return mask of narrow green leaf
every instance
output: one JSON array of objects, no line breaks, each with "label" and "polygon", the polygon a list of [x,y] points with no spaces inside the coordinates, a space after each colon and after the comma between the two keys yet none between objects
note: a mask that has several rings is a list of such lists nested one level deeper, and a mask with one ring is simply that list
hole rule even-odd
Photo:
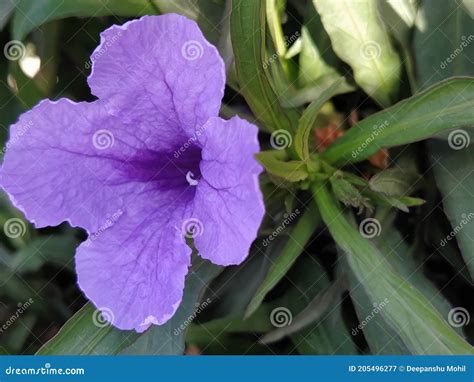
[{"label": "narrow green leaf", "polygon": [[406,355],[411,353],[405,345],[396,331],[384,318],[378,311],[385,306],[386,300],[379,301],[375,302],[375,307],[371,298],[360,284],[355,275],[347,263],[347,259],[342,251],[338,249],[341,259],[339,265],[343,266],[343,270],[348,277],[349,283],[349,292],[360,324],[350,327],[351,336],[356,336],[362,333],[369,346],[370,355]]},{"label": "narrow green leaf", "polygon": [[105,323],[101,314],[97,311],[91,303],[87,303],[63,326],[56,336],[44,345],[37,353],[37,355],[74,355],[103,354],[114,355],[118,353],[138,338],[139,334],[133,331],[124,331],[118,330]]},{"label": "narrow green leaf", "polygon": [[396,208],[404,212],[409,213],[409,207],[419,206],[426,202],[422,199],[413,197],[403,196],[389,196],[382,193],[374,192],[369,190],[365,190],[361,193],[368,198],[374,203],[378,205],[392,207]]},{"label": "narrow green leaf", "polygon": [[430,88],[423,92],[404,100],[389,108],[368,117],[349,130],[340,138],[335,141],[322,155],[329,163],[340,166],[364,160],[374,154],[381,149],[410,143],[429,138],[440,132],[462,126],[474,124],[474,78],[460,77],[444,81]]},{"label": "narrow green leaf", "polygon": [[295,135],[295,150],[302,160],[308,160],[310,155],[309,142],[309,136],[322,106],[334,96],[340,93],[341,87],[345,86],[345,78],[339,78],[321,93],[319,97],[312,102],[304,111],[299,121],[298,128]]},{"label": "narrow green leaf", "polygon": [[393,327],[410,351],[414,354],[474,354],[473,348],[461,337],[453,329],[435,309],[430,301],[395,270],[384,258],[375,245],[365,238],[351,225],[330,193],[325,184],[314,185],[313,192],[323,219],[335,241],[346,254],[346,260],[357,279],[374,304],[389,300],[380,312],[389,324]]},{"label": "narrow green leaf", "polygon": [[12,29],[13,39],[18,40],[22,40],[27,36],[29,32],[50,21],[70,17],[98,17],[111,15],[118,16],[127,16],[134,17],[149,14],[156,14],[155,9],[148,0],[103,0],[99,1],[95,0],[62,0],[58,2],[57,0],[19,0],[16,9],[13,19]]},{"label": "narrow green leaf", "polygon": [[261,120],[266,128],[270,131],[275,131],[280,129],[291,132],[296,124],[298,117],[296,111],[284,109],[279,103],[277,94],[273,90],[268,66],[272,64],[266,61],[266,36],[265,32],[266,24],[266,1],[240,0],[233,0],[232,4],[231,23],[231,36],[235,59],[237,77],[241,87],[240,91],[245,98],[257,119]]},{"label": "narrow green leaf", "polygon": [[281,150],[272,150],[270,151],[264,151],[257,154],[256,155],[257,160],[262,164],[267,172],[286,181],[293,182],[297,182],[306,179],[308,175],[305,162],[292,160],[287,162],[287,156],[285,152]]},{"label": "narrow green leaf", "polygon": [[240,316],[232,315],[198,324],[191,324],[186,336],[186,344],[195,346],[205,354],[214,354],[218,355],[229,354],[239,355],[244,354],[271,354],[271,349],[265,346],[259,345],[255,340],[255,334],[265,332],[271,330],[272,326],[269,319],[270,315],[271,307],[264,304],[258,310],[251,318],[245,320]]},{"label": "narrow green leaf", "polygon": [[321,318],[333,305],[342,293],[344,287],[344,283],[342,279],[338,279],[323,290],[313,298],[305,308],[292,319],[289,325],[278,328],[268,333],[261,338],[259,342],[264,344],[268,344],[276,342],[289,335],[299,332]]},{"label": "narrow green leaf", "polygon": [[329,0],[313,0],[316,8],[321,17],[324,26],[331,39],[333,49],[340,58],[352,67],[355,79],[362,89],[382,106],[386,107],[392,104],[396,99],[398,91],[400,75],[400,59],[391,45],[390,38],[382,26],[377,9],[377,0],[352,1],[342,0],[337,1]]},{"label": "narrow green leaf", "polygon": [[210,285],[203,298],[204,301],[208,296],[217,302],[212,307],[213,317],[238,316],[243,316],[246,308],[260,286],[273,263],[288,240],[287,235],[283,234],[278,236],[267,245],[262,247],[263,239],[263,235],[258,237],[251,248],[249,256],[244,263],[237,266],[227,267]]},{"label": "narrow green leaf", "polygon": [[298,257],[303,251],[305,246],[318,226],[319,222],[319,217],[315,206],[311,205],[308,209],[298,221],[292,231],[287,243],[269,270],[265,278],[257,292],[250,302],[246,310],[245,316],[248,317],[253,314],[263,301],[268,292],[274,288],[277,284],[285,275],[294,263]]},{"label": "narrow green leaf", "polygon": [[[340,288],[334,288],[333,292],[326,293],[331,284],[327,273],[315,256],[301,256],[295,265],[287,275],[291,285],[283,298],[273,303],[274,308],[273,312],[274,322],[278,312],[284,307],[288,309],[295,322],[304,311],[314,316],[323,310],[315,298],[326,296],[319,302],[323,303],[329,295],[334,294],[329,307],[313,322],[296,333],[291,334],[290,337],[296,349],[301,354],[340,355],[357,354],[357,350],[347,329],[342,314],[342,295]],[[308,311],[312,300],[315,304],[313,312]]]}]

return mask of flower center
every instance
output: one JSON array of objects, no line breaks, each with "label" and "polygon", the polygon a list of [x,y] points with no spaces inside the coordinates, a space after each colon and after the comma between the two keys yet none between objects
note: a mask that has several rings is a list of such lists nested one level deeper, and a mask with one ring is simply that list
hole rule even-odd
[{"label": "flower center", "polygon": [[201,176],[199,165],[201,160],[201,149],[196,146],[192,146],[178,156],[171,153],[157,152],[149,150],[144,150],[123,165],[125,166],[126,177],[130,180],[141,182],[153,182],[160,189],[177,189],[178,192],[185,194],[194,193],[195,187],[198,183]]}]

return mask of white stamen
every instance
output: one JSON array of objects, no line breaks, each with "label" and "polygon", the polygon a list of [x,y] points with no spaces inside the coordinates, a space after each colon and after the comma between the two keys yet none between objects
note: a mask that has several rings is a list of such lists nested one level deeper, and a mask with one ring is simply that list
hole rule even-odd
[{"label": "white stamen", "polygon": [[198,180],[194,179],[193,176],[194,176],[193,172],[189,171],[188,171],[186,175],[186,179],[190,186],[196,186],[198,184]]}]

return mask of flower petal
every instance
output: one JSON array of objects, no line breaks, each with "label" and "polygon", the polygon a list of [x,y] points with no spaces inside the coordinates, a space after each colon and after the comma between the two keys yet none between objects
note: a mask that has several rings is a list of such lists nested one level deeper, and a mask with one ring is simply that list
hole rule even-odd
[{"label": "flower petal", "polygon": [[264,216],[263,198],[259,189],[258,176],[263,170],[254,157],[259,150],[257,135],[258,131],[255,126],[237,117],[227,121],[217,118],[211,118],[204,127],[201,142],[203,146],[202,152],[201,171],[202,177],[197,187],[194,205],[193,216],[200,222],[201,226],[194,238],[196,247],[199,251],[200,256],[219,265],[239,264],[247,257],[251,243],[256,238],[258,229]]},{"label": "flower petal", "polygon": [[[158,158],[157,150],[167,142],[164,138],[150,139],[148,133],[125,126],[117,118],[107,115],[103,106],[99,101],[92,103],[75,103],[66,99],[62,99],[56,102],[45,100],[28,112],[22,115],[17,123],[11,127],[9,140],[0,174],[0,184],[8,193],[12,201],[37,227],[54,226],[68,220],[72,225],[83,227],[90,233],[95,232],[106,218],[124,207],[128,195],[137,193],[147,186],[146,181],[166,172],[166,166],[169,160],[166,156]],[[148,165],[154,163],[154,167]]]},{"label": "flower petal", "polygon": [[126,330],[134,329],[139,332],[146,330],[151,324],[163,324],[174,314],[182,299],[185,278],[190,264],[191,249],[186,245],[180,225],[186,213],[186,205],[181,198],[179,193],[162,190],[158,192],[149,192],[146,198],[135,199],[132,207],[126,208],[122,214],[104,224],[104,229],[91,236],[78,249],[76,255],[76,267],[79,285],[85,294],[114,326]]},{"label": "flower petal", "polygon": [[194,134],[194,129],[202,125],[212,116],[217,116],[225,85],[225,66],[215,47],[206,41],[196,23],[182,16],[174,14],[157,16],[145,16],[140,19],[128,22],[121,26],[114,26],[101,33],[101,43],[92,55],[93,69],[88,81],[93,93],[98,97],[107,101],[111,113],[120,115],[122,119],[136,121],[139,126],[168,126],[177,133],[182,129],[190,136]]}]

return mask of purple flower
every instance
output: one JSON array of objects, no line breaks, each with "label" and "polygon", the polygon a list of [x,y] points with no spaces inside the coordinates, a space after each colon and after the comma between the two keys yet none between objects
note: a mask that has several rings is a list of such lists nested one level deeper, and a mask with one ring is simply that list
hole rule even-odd
[{"label": "purple flower", "polygon": [[[187,237],[192,237],[201,257],[220,265],[238,264],[245,259],[263,217],[264,206],[257,182],[261,169],[254,158],[259,149],[256,127],[236,117],[227,122],[217,117],[225,84],[225,69],[217,50],[206,41],[195,22],[174,14],[149,16],[110,28],[101,34],[101,43],[92,56],[92,72],[87,81],[98,101],[76,103],[66,99],[55,101],[45,100],[23,115],[10,131],[11,139],[0,174],[0,183],[16,206],[38,227],[57,225],[64,221],[87,230],[89,238],[77,248],[76,265],[79,286],[93,303],[108,316],[116,327],[142,332],[152,324],[163,324],[173,316],[182,299],[185,276],[190,265],[191,250],[186,243]],[[12,141],[22,131],[21,137]]]}]

